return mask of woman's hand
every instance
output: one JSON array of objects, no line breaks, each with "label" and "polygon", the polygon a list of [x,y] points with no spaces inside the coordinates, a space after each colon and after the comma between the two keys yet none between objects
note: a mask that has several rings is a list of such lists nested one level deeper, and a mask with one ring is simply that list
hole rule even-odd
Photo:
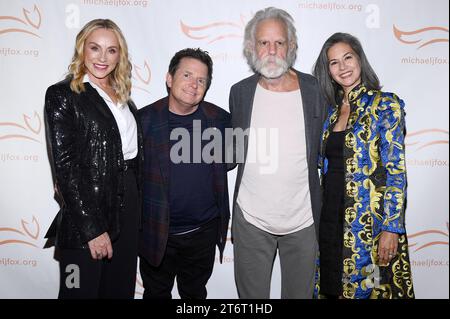
[{"label": "woman's hand", "polygon": [[93,259],[100,260],[104,258],[104,257],[108,257],[108,259],[111,259],[113,254],[112,245],[109,236],[107,232],[104,233],[88,242],[88,245]]},{"label": "woman's hand", "polygon": [[378,258],[380,266],[384,266],[388,265],[390,261],[394,258],[397,253],[399,234],[383,231],[380,236],[378,250]]}]

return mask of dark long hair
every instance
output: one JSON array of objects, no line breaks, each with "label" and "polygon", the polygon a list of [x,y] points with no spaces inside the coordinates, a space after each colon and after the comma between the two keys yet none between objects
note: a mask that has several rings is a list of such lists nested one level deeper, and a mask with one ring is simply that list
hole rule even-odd
[{"label": "dark long hair", "polygon": [[361,82],[370,90],[380,90],[381,88],[378,77],[372,68],[366,56],[359,40],[354,36],[347,33],[335,33],[326,40],[314,65],[313,74],[316,76],[328,102],[332,105],[338,105],[342,102],[343,96],[343,91],[340,85],[333,80],[329,71],[329,63],[327,54],[329,49],[334,45],[338,43],[343,43],[348,44],[357,55],[361,69]]}]

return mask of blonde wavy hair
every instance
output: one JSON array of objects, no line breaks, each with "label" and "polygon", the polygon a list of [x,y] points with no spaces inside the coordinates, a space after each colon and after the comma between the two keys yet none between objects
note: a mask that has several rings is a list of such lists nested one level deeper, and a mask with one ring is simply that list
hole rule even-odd
[{"label": "blonde wavy hair", "polygon": [[85,91],[83,80],[86,70],[84,63],[84,49],[86,39],[96,30],[102,28],[113,31],[117,38],[119,45],[119,61],[116,67],[111,74],[111,84],[113,87],[120,103],[125,103],[129,100],[131,92],[131,74],[132,66],[129,59],[127,43],[119,27],[112,21],[108,19],[96,19],[87,23],[78,34],[76,38],[75,49],[69,68],[68,76],[72,78],[70,85],[73,92],[80,93]]}]

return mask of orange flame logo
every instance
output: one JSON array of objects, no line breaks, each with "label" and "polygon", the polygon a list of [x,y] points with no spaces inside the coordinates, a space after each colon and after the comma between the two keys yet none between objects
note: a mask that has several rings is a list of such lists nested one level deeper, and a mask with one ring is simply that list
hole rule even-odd
[{"label": "orange flame logo", "polygon": [[30,227],[30,223],[22,219],[21,224],[22,228],[21,229],[6,227],[0,228],[0,234],[5,233],[14,233],[19,234],[26,238],[22,239],[12,239],[0,240],[0,245],[13,244],[22,244],[27,245],[38,248],[32,241],[36,241],[38,239],[40,232],[40,227],[38,222],[34,215],[31,224],[31,230]]},{"label": "orange flame logo", "polygon": [[436,43],[445,42],[449,42],[448,34],[449,32],[448,28],[440,27],[429,27],[413,31],[403,31],[399,29],[393,24],[393,31],[396,38],[401,42],[407,44],[420,44],[417,49],[420,49],[426,46]]},{"label": "orange flame logo", "polygon": [[[408,239],[416,238],[418,242],[410,244],[409,243],[409,247],[418,247],[413,251],[416,252],[425,249],[425,248],[437,245],[449,245],[448,236],[449,238],[449,224],[450,223],[446,222],[447,232],[442,231],[434,229],[427,230],[412,234],[413,235],[408,235]],[[435,240],[435,238],[431,239],[429,235],[436,235],[446,237],[446,240]]]},{"label": "orange flame logo", "polygon": [[191,26],[186,24],[182,21],[180,21],[180,26],[183,33],[188,37],[195,40],[206,40],[208,44],[221,40],[229,38],[243,38],[243,31],[245,27],[245,19],[242,14],[239,22],[216,22],[212,23],[202,26]]},{"label": "orange flame logo", "polygon": [[[433,129],[427,129],[414,132],[407,134],[405,138],[405,145],[409,147],[416,146],[416,151],[429,147],[433,145],[445,144],[449,144],[448,136],[449,132],[445,130],[435,128]],[[413,140],[418,137],[421,136],[421,140],[417,141]]]},{"label": "orange flame logo", "polygon": [[[35,4],[33,10],[32,14],[28,9],[22,8],[23,18],[21,18],[14,16],[0,16],[0,20],[13,21],[18,22],[27,27],[30,26],[34,29],[39,29],[41,25],[42,20],[41,13],[38,7]],[[4,34],[17,32],[29,34],[33,36],[40,37],[39,35],[26,29],[18,27],[13,27],[11,28],[0,29],[0,35]]]},{"label": "orange flame logo", "polygon": [[150,93],[145,87],[150,85],[151,79],[151,70],[148,62],[144,60],[144,64],[142,68],[138,66],[135,64],[133,64],[133,70],[132,79],[139,83],[137,85],[133,84],[133,88],[137,89]]},{"label": "orange flame logo", "polygon": [[39,135],[41,131],[42,127],[42,122],[39,114],[35,111],[32,118],[24,114],[23,115],[23,124],[12,122],[0,122],[0,128],[6,127],[13,128],[19,128],[22,130],[27,131],[27,133],[31,133],[31,136],[30,136],[19,133],[20,134],[12,134],[0,135],[0,140],[13,139],[21,139],[30,140],[35,142],[42,143],[32,136],[35,135]]}]

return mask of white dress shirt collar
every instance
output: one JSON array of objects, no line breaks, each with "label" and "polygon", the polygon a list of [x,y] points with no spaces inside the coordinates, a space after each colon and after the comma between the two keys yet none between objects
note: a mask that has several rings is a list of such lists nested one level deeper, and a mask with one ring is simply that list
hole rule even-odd
[{"label": "white dress shirt collar", "polygon": [[88,83],[95,89],[96,89],[100,96],[107,102],[112,103],[115,107],[122,108],[123,108],[125,104],[118,102],[117,104],[113,102],[109,95],[99,86],[97,85],[92,81],[90,79],[88,75],[89,74],[85,74],[83,79],[83,83]]}]

